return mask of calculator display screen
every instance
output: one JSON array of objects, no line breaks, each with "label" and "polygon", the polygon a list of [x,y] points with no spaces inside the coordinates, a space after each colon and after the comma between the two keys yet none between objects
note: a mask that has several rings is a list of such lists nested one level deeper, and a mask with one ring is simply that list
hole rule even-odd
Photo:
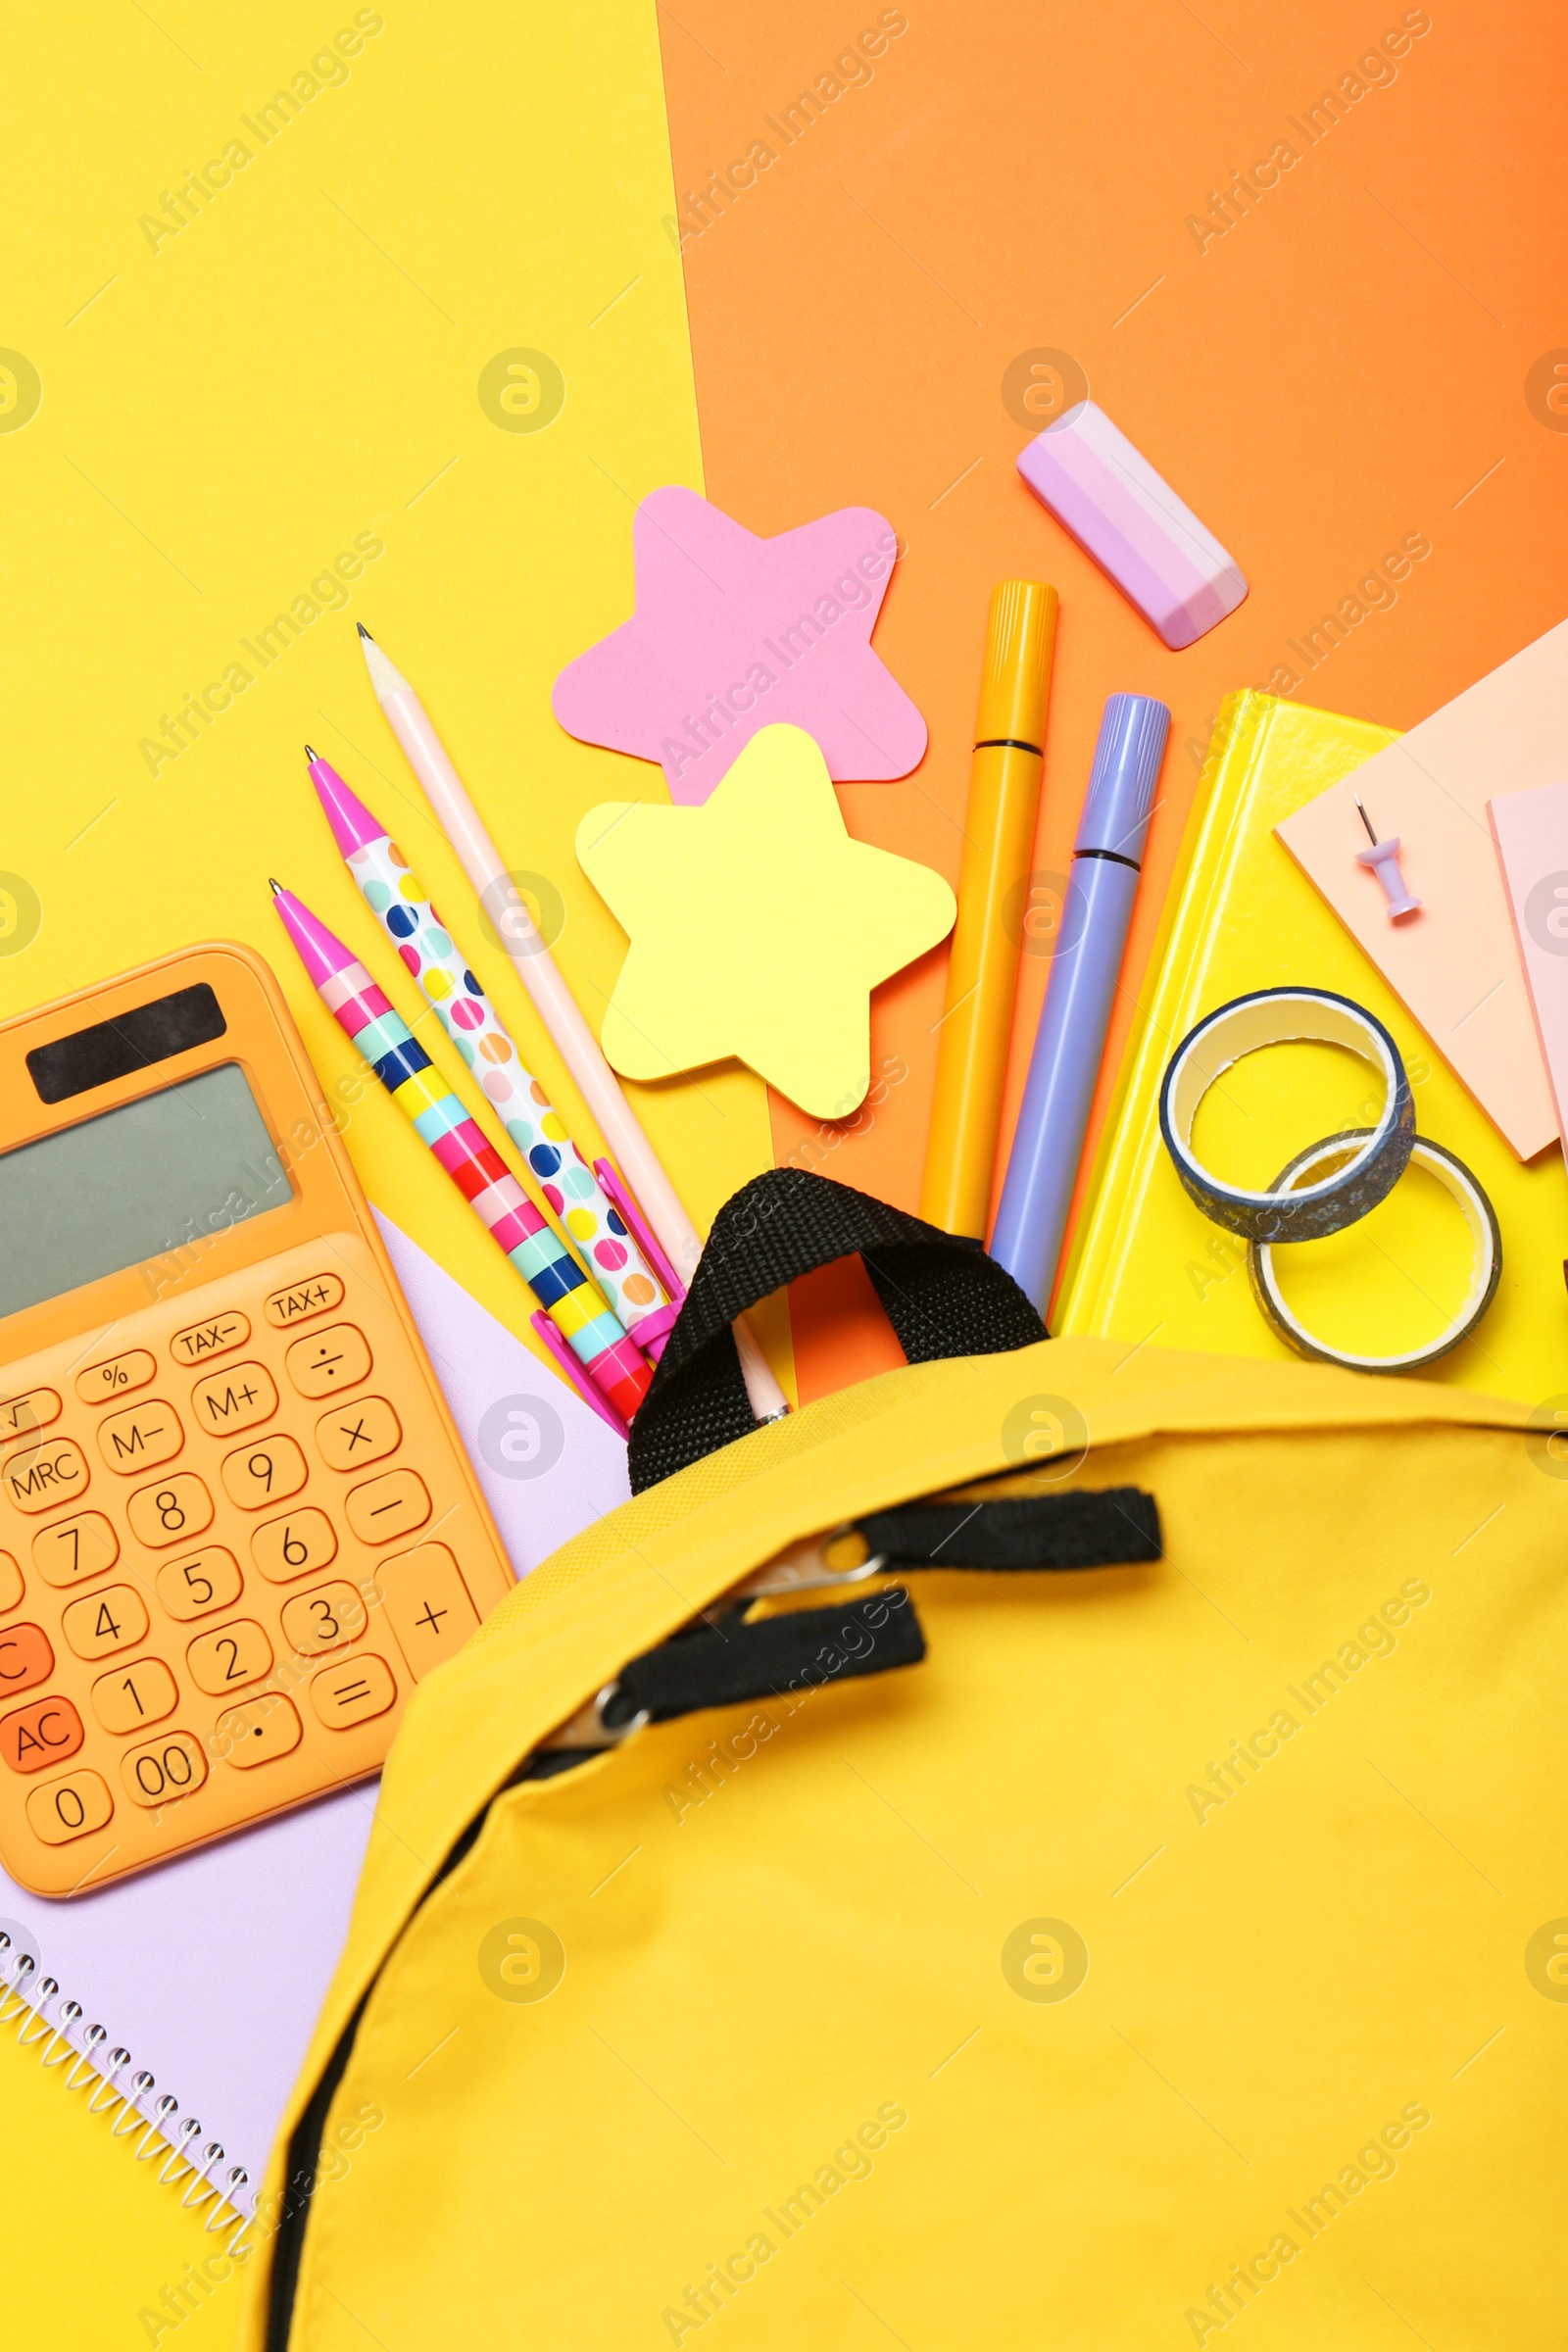
[{"label": "calculator display screen", "polygon": [[[293,1191],[248,1082],[239,1066],[228,1062],[0,1155],[0,1316],[8,1315],[113,1273],[193,1248],[239,1222],[288,1202]],[[157,1278],[149,1262],[150,1297]]]}]

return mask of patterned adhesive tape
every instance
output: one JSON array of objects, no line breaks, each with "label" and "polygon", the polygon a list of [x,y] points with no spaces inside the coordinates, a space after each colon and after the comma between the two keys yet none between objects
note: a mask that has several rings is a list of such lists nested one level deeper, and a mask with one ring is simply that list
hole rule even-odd
[{"label": "patterned adhesive tape", "polygon": [[[1332,1236],[1369,1213],[1392,1190],[1408,1162],[1415,1138],[1414,1100],[1397,1048],[1384,1025],[1352,1001],[1330,992],[1296,986],[1262,991],[1235,1000],[1203,1017],[1178,1046],[1165,1071],[1159,1105],[1161,1135],[1184,1189],[1208,1219],[1253,1242],[1296,1242]],[[1386,1102],[1379,1122],[1334,1171],[1284,1194],[1234,1187],[1209,1173],[1194,1155],[1191,1139],[1196,1113],[1207,1090],[1242,1056],[1272,1045],[1299,1041],[1322,1042],[1344,1047],[1369,1062],[1383,1081]]]},{"label": "patterned adhesive tape", "polygon": [[[1469,1230],[1474,1250],[1468,1292],[1456,1313],[1436,1339],[1403,1352],[1372,1355],[1337,1348],[1308,1332],[1282,1296],[1269,1243],[1254,1243],[1249,1252],[1249,1269],[1256,1300],[1273,1330],[1298,1352],[1323,1362],[1367,1372],[1404,1374],[1425,1367],[1453,1349],[1474,1331],[1491,1304],[1500,1278],[1502,1260],[1499,1228],[1491,1200],[1469,1168],[1450,1152],[1425,1138],[1415,1139],[1409,1163],[1430,1173],[1459,1204]],[[1353,1157],[1370,1131],[1358,1128],[1325,1139],[1296,1156],[1276,1181],[1276,1190],[1285,1191]]]}]

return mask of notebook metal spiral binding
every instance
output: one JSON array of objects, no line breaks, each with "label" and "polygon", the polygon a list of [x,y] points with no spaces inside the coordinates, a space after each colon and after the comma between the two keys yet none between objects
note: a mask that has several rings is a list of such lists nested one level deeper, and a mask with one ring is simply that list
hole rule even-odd
[{"label": "notebook metal spiral binding", "polygon": [[[75,2000],[60,2000],[61,1985],[53,1976],[41,1976],[34,1986],[36,1960],[24,1949],[11,1958],[12,1937],[0,1929],[0,2029],[15,2023],[19,2047],[41,2045],[38,2062],[50,2071],[66,2066],[65,2089],[89,2089],[86,2112],[97,2116],[118,2107],[109,2130],[114,2139],[141,2131],[141,2138],[133,2153],[137,2162],[161,2160],[158,2181],[182,2188],[181,2209],[196,2211],[207,2205],[204,2232],[231,2231],[224,2252],[233,2257],[252,2221],[237,2202],[249,2180],[244,2167],[230,2167],[222,2185],[209,2177],[226,2153],[217,2140],[207,2141],[198,2164],[193,2151],[202,2132],[198,2119],[188,2116],[174,2128],[180,2102],[171,2093],[162,2094],[150,2115],[143,2104],[155,2088],[155,2078],[145,2069],[137,2070],[126,2086],[121,2082],[132,2054],[118,2044],[99,2058],[110,2033],[101,2024],[90,2024],[71,2039],[84,2012]],[[52,2026],[47,2012],[59,2001]]]}]

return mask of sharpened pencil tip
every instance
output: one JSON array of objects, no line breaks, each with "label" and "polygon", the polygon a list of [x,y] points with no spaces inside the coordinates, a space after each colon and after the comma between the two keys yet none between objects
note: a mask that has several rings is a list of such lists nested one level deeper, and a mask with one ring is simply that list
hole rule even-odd
[{"label": "sharpened pencil tip", "polygon": [[361,638],[373,643],[373,638],[363,622],[357,622],[357,629]]}]

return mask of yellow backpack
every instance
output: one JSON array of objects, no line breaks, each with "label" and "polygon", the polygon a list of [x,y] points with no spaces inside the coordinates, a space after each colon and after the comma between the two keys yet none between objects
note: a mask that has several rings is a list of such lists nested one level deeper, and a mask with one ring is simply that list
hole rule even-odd
[{"label": "yellow backpack", "polygon": [[[723,1211],[639,1423],[633,1500],[539,1567],[416,1696],[389,1764],[351,1932],[262,2198],[242,2340],[250,2352],[627,2352],[663,2345],[925,2352],[1137,2352],[1236,2339],[1272,2352],[1557,2351],[1568,2007],[1564,1668],[1568,1660],[1568,1465],[1521,1407],[1420,1382],[1041,1337],[1028,1305],[981,1254],[838,1186],[761,1177]],[[910,1356],[925,1359],[705,1452],[746,1409],[727,1321],[780,1281],[858,1247]]]}]

